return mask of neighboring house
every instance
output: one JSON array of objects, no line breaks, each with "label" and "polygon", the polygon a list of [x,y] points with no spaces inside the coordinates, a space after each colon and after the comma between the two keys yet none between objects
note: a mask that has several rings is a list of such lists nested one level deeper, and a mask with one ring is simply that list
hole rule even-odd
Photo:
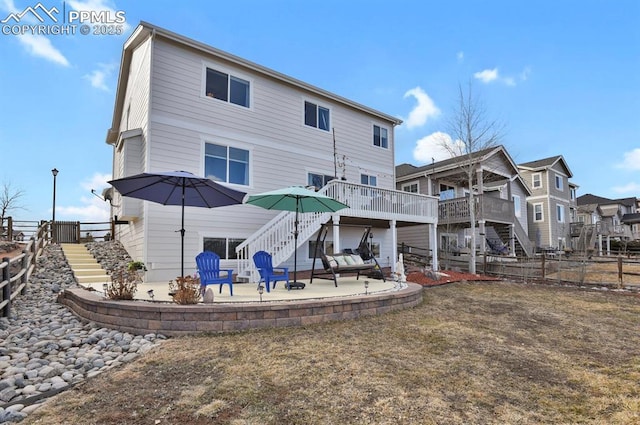
[{"label": "neighboring house", "polygon": [[[223,268],[234,268],[240,277],[255,278],[251,260],[254,252],[264,249],[273,254],[275,265],[292,266],[296,248],[299,271],[311,268],[316,233],[322,223],[331,222],[332,227],[324,247],[327,251],[358,247],[364,226],[374,226],[371,242],[381,266],[395,267],[398,227],[419,222],[433,228],[437,221],[437,198],[395,190],[394,130],[401,120],[231,54],[147,23],[142,22],[124,44],[112,123],[106,141],[114,147],[113,179],[144,172],[183,170],[207,177],[236,189],[252,194],[294,185],[311,186],[346,203],[350,208],[331,214],[301,214],[298,245],[294,247],[292,233],[295,213],[266,210],[248,204],[209,209],[187,207],[185,214],[185,271],[195,272],[195,256],[204,249],[220,253]],[[122,197],[116,191],[113,195],[112,214],[118,221],[114,237],[121,241],[134,259],[144,261],[148,269],[146,281],[174,280],[180,269],[180,208]]]},{"label": "neighboring house", "polygon": [[[474,153],[476,166],[473,188],[468,187],[467,171],[461,167],[461,158],[453,158],[418,167],[410,164],[401,164],[396,167],[396,188],[403,191],[437,196],[439,200],[438,231],[438,246],[441,251],[454,253],[470,249],[470,214],[468,198],[469,191],[473,190],[476,205],[477,235],[477,250],[484,252],[486,248],[507,246],[510,255],[533,255],[533,250],[528,231],[526,199],[531,193],[518,173],[518,168],[504,147],[500,145]],[[403,227],[399,232],[399,240],[410,246],[424,248],[428,242],[423,227]]]},{"label": "neighboring house", "polygon": [[627,241],[640,239],[640,213],[638,213],[638,202],[637,198],[608,199],[590,194],[579,196],[577,200],[578,209],[577,220],[572,229],[572,235],[578,238],[578,250],[597,250],[601,254],[605,251],[610,254],[610,244],[611,238]]},{"label": "neighboring house", "polygon": [[563,156],[559,155],[518,165],[520,174],[532,193],[527,199],[527,211],[529,227],[529,234],[536,247],[540,249],[552,249],[561,250],[571,248],[571,238],[570,225],[576,218],[576,194],[577,186],[568,180],[574,176]]}]

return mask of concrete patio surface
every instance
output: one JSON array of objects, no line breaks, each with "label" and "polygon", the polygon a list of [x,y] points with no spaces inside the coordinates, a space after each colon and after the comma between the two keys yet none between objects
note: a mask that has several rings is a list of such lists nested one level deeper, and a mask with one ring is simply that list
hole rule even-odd
[{"label": "concrete patio surface", "polygon": [[[357,281],[356,276],[348,276],[338,278],[338,287],[335,287],[332,280],[314,278],[313,284],[307,279],[297,279],[305,284],[305,288],[287,290],[282,282],[278,282],[275,288],[268,292],[264,291],[262,295],[262,302],[285,301],[292,301],[352,296],[362,296],[366,294],[377,294],[399,290],[407,286],[391,280],[384,281],[362,276]],[[250,283],[238,282],[233,284],[234,295],[230,296],[228,285],[224,285],[221,294],[219,290],[219,285],[209,285],[214,293],[214,303],[237,303],[260,302],[260,295],[257,289],[257,283]],[[144,282],[138,285],[134,299],[152,301],[148,291],[153,290],[153,301],[162,302],[173,302],[169,292],[169,285],[167,280],[166,282]],[[85,288],[91,288],[99,294],[103,293],[103,283],[110,283],[110,280],[105,282],[88,282],[80,285]],[[368,282],[368,288],[365,288],[365,282]]]}]

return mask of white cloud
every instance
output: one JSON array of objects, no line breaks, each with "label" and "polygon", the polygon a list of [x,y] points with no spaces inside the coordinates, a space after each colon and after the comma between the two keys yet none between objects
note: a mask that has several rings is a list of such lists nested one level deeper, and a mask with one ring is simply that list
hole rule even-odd
[{"label": "white cloud", "polygon": [[66,206],[56,206],[56,215],[62,219],[71,219],[83,222],[102,222],[109,221],[110,217],[110,204],[95,196],[89,193],[93,188],[99,196],[104,188],[109,187],[108,180],[111,180],[111,175],[95,173],[93,176],[79,183],[81,188],[85,190],[89,194],[86,196],[82,196],[79,201],[80,205]]},{"label": "white cloud", "polygon": [[487,84],[495,82],[501,83],[511,87],[516,86],[518,81],[526,81],[531,73],[530,67],[525,67],[522,72],[518,74],[517,78],[513,76],[502,76],[499,72],[497,67],[492,69],[487,69],[474,73],[473,76],[476,79],[480,80],[482,83]]},{"label": "white cloud", "polygon": [[456,56],[459,63],[462,63],[464,60],[464,53],[463,51],[459,51]]},{"label": "white cloud", "polygon": [[69,62],[63,54],[55,47],[53,45],[50,40],[40,35],[25,34],[23,35],[16,36],[17,40],[22,44],[31,55],[42,58],[66,67],[70,66]]},{"label": "white cloud", "polygon": [[611,189],[616,193],[621,194],[625,194],[635,196],[640,192],[640,184],[638,183],[630,182],[623,186],[616,186]]},{"label": "white cloud", "polygon": [[481,81],[486,84],[490,83],[498,79],[498,70],[499,69],[496,68],[492,69],[486,69],[482,71],[474,73],[473,77]]},{"label": "white cloud", "polygon": [[635,171],[640,170],[640,148],[637,148],[623,154],[624,158],[622,162],[616,166],[619,168]]},{"label": "white cloud", "polygon": [[107,86],[106,81],[111,75],[115,67],[114,65],[98,64],[98,69],[93,70],[90,74],[83,75],[83,78],[87,80],[91,83],[92,87],[105,91],[109,91],[109,87]]},{"label": "white cloud", "polygon": [[[49,39],[41,35],[25,34],[20,35],[16,35],[15,38],[26,50],[31,55],[42,58],[66,67],[71,66],[66,57],[54,46]],[[21,13],[24,9],[18,9],[12,0],[3,0],[0,4],[0,10],[8,13]],[[32,15],[28,14],[22,17],[21,21],[27,23],[40,24]]]},{"label": "white cloud", "polygon": [[438,116],[441,113],[439,109],[428,95],[428,94],[419,86],[409,90],[404,94],[404,98],[412,96],[417,100],[417,104],[411,112],[406,120],[404,120],[409,129],[424,125],[428,119]]},{"label": "white cloud", "polygon": [[420,163],[429,163],[451,158],[453,156],[451,152],[456,152],[460,151],[460,143],[455,143],[449,134],[442,132],[435,132],[417,141],[413,151],[413,158]]}]

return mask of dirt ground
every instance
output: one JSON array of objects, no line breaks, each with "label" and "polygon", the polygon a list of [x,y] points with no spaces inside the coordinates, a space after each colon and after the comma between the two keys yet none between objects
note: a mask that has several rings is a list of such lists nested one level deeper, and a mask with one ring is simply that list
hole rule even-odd
[{"label": "dirt ground", "polygon": [[95,377],[54,398],[22,422],[26,424],[259,424],[537,424],[545,423],[618,424],[640,423],[640,358],[637,354],[640,341],[640,296],[630,293],[494,281],[480,282],[465,281],[424,288],[424,303],[412,309],[348,321],[301,327],[174,338],[133,362]]}]

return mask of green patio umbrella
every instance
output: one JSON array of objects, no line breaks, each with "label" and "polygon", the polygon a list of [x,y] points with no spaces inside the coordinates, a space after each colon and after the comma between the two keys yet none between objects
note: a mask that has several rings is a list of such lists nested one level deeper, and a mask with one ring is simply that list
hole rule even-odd
[{"label": "green patio umbrella", "polygon": [[[294,259],[294,284],[297,284],[297,252],[298,228],[298,216],[300,213],[319,212],[334,212],[348,207],[349,206],[332,198],[300,186],[294,186],[249,196],[244,203],[258,206],[267,209],[285,211],[295,211],[294,242],[295,240]],[[290,283],[287,289],[291,289]]]}]

